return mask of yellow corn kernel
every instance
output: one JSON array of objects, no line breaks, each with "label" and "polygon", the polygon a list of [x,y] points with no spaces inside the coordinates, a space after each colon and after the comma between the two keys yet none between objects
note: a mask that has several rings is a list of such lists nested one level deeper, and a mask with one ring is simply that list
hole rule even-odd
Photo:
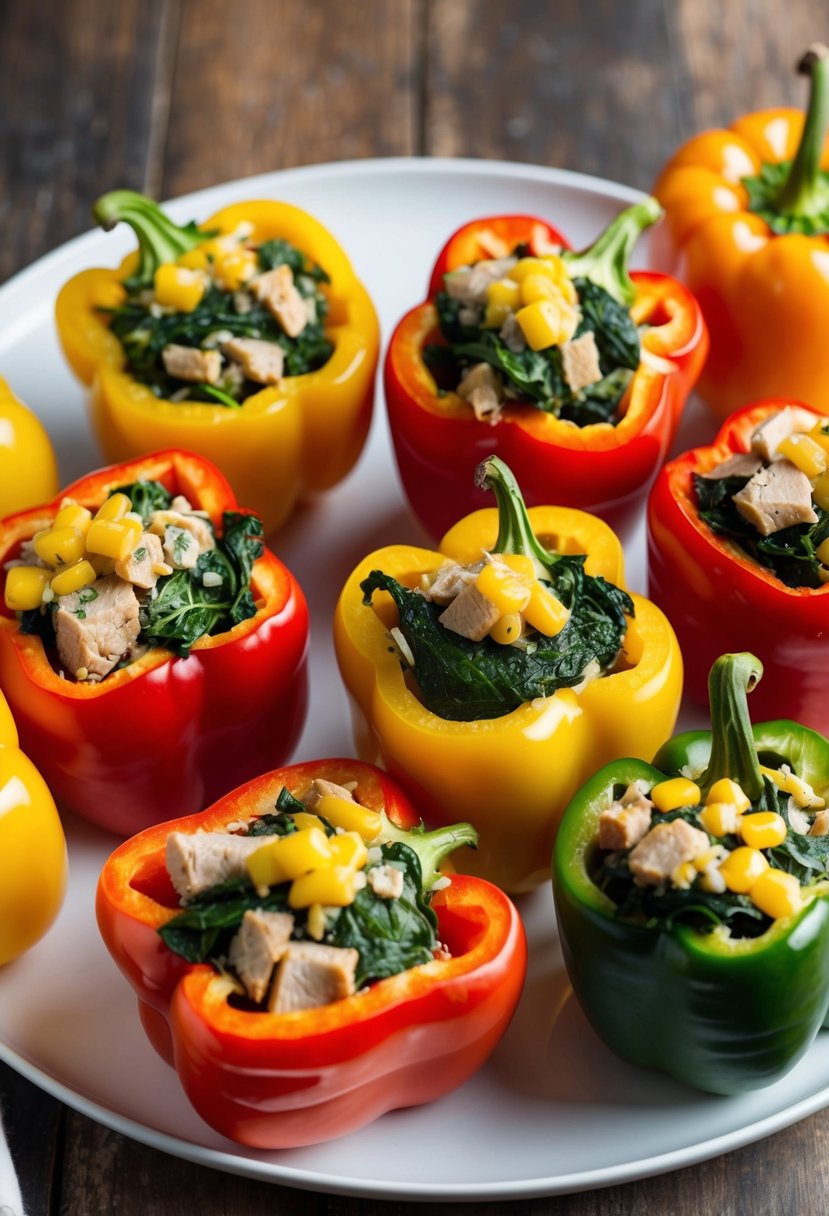
[{"label": "yellow corn kernel", "polygon": [[49,584],[51,572],[40,567],[20,566],[11,568],[7,573],[5,587],[5,606],[13,611],[29,611],[40,607],[44,591]]},{"label": "yellow corn kernel", "polygon": [[781,791],[790,795],[794,800],[796,805],[801,808],[819,808],[825,805],[824,800],[817,795],[810,784],[799,777],[784,765],[785,769],[774,770],[762,765],[761,772],[770,778]]},{"label": "yellow corn kernel", "polygon": [[230,291],[235,291],[256,275],[257,267],[257,261],[256,254],[251,250],[238,248],[233,251],[226,253],[216,260],[214,271],[216,277],[223,287]]},{"label": "yellow corn kernel", "polygon": [[786,823],[779,814],[769,811],[762,811],[744,815],[740,818],[738,831],[747,846],[758,849],[778,847],[786,838],[787,834]]},{"label": "yellow corn kernel", "polygon": [[87,553],[87,559],[95,571],[98,577],[103,577],[114,572],[115,562],[113,559],[97,554],[93,554]]},{"label": "yellow corn kernel", "polygon": [[510,567],[496,563],[490,563],[485,565],[476,578],[476,588],[503,614],[521,612],[530,600],[530,580],[514,572]]},{"label": "yellow corn kernel", "polygon": [[126,290],[122,283],[113,280],[108,282],[102,282],[93,290],[91,302],[93,308],[104,309],[117,309],[123,304],[127,297]]},{"label": "yellow corn kernel", "polygon": [[816,548],[816,555],[819,561],[829,567],[829,537]]},{"label": "yellow corn kernel", "polygon": [[246,866],[251,879],[256,886],[269,886],[295,879],[321,866],[331,865],[331,854],[327,838],[320,828],[309,828],[271,840],[247,859]]},{"label": "yellow corn kernel", "polygon": [[71,500],[66,500],[59,510],[54,521],[54,528],[71,527],[76,529],[84,537],[92,519],[92,511]]},{"label": "yellow corn kernel", "polygon": [[715,803],[728,803],[732,805],[741,813],[751,807],[751,802],[738,783],[729,778],[722,778],[713,783],[707,794],[705,800],[707,805]]},{"label": "yellow corn kernel", "polygon": [[333,837],[328,840],[333,865],[345,865],[357,870],[365,866],[367,859],[367,847],[362,837],[356,832],[344,832]]},{"label": "yellow corn kernel", "polygon": [[799,911],[802,905],[802,896],[797,877],[784,871],[768,868],[756,879],[749,892],[750,899],[761,911],[774,919],[790,916]]},{"label": "yellow corn kernel", "polygon": [[[294,909],[309,907],[315,904],[342,907],[351,904],[355,898],[358,887],[356,870],[348,866],[337,865],[326,869],[320,869],[297,878],[290,887],[288,898],[289,906]],[[360,881],[364,883],[364,877],[360,874]]]},{"label": "yellow corn kernel", "polygon": [[62,596],[71,594],[95,582],[98,576],[90,561],[83,559],[53,577],[51,581],[51,587],[55,596]]},{"label": "yellow corn kernel", "polygon": [[734,893],[745,894],[750,892],[759,878],[769,869],[769,863],[763,854],[757,849],[742,846],[732,851],[720,865],[719,870],[728,889]]},{"label": "yellow corn kernel", "polygon": [[693,859],[693,863],[698,872],[703,872],[728,854],[722,845],[714,845]]},{"label": "yellow corn kernel", "polygon": [[318,816],[308,812],[303,811],[295,813],[292,817],[298,830],[314,828],[324,831],[322,822]]},{"label": "yellow corn kernel", "polygon": [[719,837],[737,832],[740,819],[740,814],[732,803],[710,803],[698,815],[699,822],[711,835]]},{"label": "yellow corn kernel", "polygon": [[650,797],[656,807],[660,812],[665,813],[686,806],[697,806],[701,799],[701,793],[698,785],[689,779],[682,777],[661,781],[652,788]]},{"label": "yellow corn kernel", "polygon": [[525,257],[520,259],[508,272],[508,277],[519,284],[523,283],[527,277],[537,275],[545,277],[552,283],[558,283],[562,277],[561,268],[563,264],[560,258],[552,256],[543,258]]},{"label": "yellow corn kernel", "polygon": [[813,483],[812,488],[812,495],[814,502],[824,510],[829,510],[829,471],[818,477]]},{"label": "yellow corn kernel", "polygon": [[526,275],[520,284],[521,304],[528,305],[539,301],[548,300],[560,306],[566,303],[557,283],[548,275],[536,273]]},{"label": "yellow corn kernel", "polygon": [[817,477],[827,471],[827,455],[822,446],[810,435],[802,433],[793,433],[780,443],[778,449],[779,454],[788,459],[810,478]]},{"label": "yellow corn kernel", "polygon": [[566,305],[560,305],[550,300],[543,300],[525,306],[514,315],[529,346],[536,351],[566,342],[572,338],[578,323],[578,317],[575,311]]},{"label": "yellow corn kernel", "polygon": [[130,553],[137,546],[143,534],[143,524],[140,518],[125,517],[118,521],[120,525],[129,531],[133,537],[133,544]]},{"label": "yellow corn kernel", "polygon": [[52,567],[56,567],[73,564],[84,556],[84,538],[74,526],[49,529],[38,533],[34,538],[34,550],[38,557]]},{"label": "yellow corn kernel", "polygon": [[209,249],[205,247],[211,243],[206,241],[201,245],[194,249],[189,250],[180,255],[177,259],[176,265],[190,270],[199,271],[203,271],[207,270],[210,264]]},{"label": "yellow corn kernel", "polygon": [[697,871],[693,862],[687,861],[676,866],[671,875],[670,881],[673,886],[682,889],[689,889],[697,877]]},{"label": "yellow corn kernel", "polygon": [[126,522],[96,518],[90,525],[86,538],[86,547],[89,554],[96,554],[116,560],[123,560],[128,557],[135,547],[137,540],[135,530],[131,525],[130,520]]},{"label": "yellow corn kernel", "polygon": [[321,905],[316,903],[309,906],[306,922],[306,930],[311,939],[317,941],[322,941],[327,927],[325,914]]},{"label": "yellow corn kernel", "polygon": [[498,560],[519,575],[529,580],[534,580],[537,576],[536,568],[532,558],[523,554],[502,553],[492,556],[497,556]]},{"label": "yellow corn kernel", "polygon": [[522,634],[522,618],[520,612],[512,612],[504,615],[490,628],[489,635],[494,641],[502,645],[508,645],[514,643]]},{"label": "yellow corn kernel", "polygon": [[487,328],[499,328],[506,319],[508,315],[519,307],[521,302],[521,290],[518,283],[510,279],[501,279],[489,285],[486,292],[487,302],[486,311],[483,324]]},{"label": "yellow corn kernel", "polygon": [[166,262],[157,268],[154,277],[154,290],[157,303],[183,313],[192,312],[201,301],[205,290],[204,276],[197,270],[190,269]]},{"label": "yellow corn kernel", "polygon": [[367,842],[373,841],[379,835],[382,825],[381,815],[357,803],[332,794],[324,794],[319,800],[316,809],[319,815],[325,819],[335,827],[340,827],[347,831],[355,831]]},{"label": "yellow corn kernel", "polygon": [[524,611],[525,621],[541,633],[549,637],[554,637],[563,629],[569,619],[569,610],[554,596],[550,590],[536,580],[532,586],[528,603]]},{"label": "yellow corn kernel", "polygon": [[132,506],[130,498],[125,494],[118,492],[108,497],[96,513],[95,520],[102,520],[117,521],[130,511]]}]

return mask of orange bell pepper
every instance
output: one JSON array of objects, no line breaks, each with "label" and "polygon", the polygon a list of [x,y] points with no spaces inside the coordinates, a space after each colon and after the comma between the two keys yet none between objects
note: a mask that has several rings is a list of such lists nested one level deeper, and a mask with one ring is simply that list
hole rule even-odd
[{"label": "orange bell pepper", "polygon": [[654,265],[683,279],[699,301],[711,335],[710,354],[697,390],[722,417],[748,401],[775,396],[793,396],[829,413],[829,367],[824,356],[825,338],[829,325],[829,143],[825,138],[829,114],[829,50],[814,46],[801,60],[798,71],[811,77],[811,93],[807,114],[791,109],[764,110],[741,117],[728,129],[700,133],[679,149],[663,170],[653,191],[666,211],[666,222],[652,243]]}]

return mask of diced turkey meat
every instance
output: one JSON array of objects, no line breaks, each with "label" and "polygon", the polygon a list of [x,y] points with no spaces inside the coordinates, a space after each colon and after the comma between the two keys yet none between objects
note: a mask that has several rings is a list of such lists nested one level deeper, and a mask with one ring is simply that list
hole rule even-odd
[{"label": "diced turkey meat", "polygon": [[503,278],[517,263],[517,258],[512,256],[502,258],[482,261],[471,267],[464,267],[447,274],[444,281],[445,290],[450,297],[466,304],[485,305],[487,298],[487,288],[493,283]]},{"label": "diced turkey meat", "polygon": [[599,848],[609,850],[629,849],[645,836],[651,825],[653,804],[643,791],[638,782],[632,782],[621,797],[601,813],[599,821]]},{"label": "diced turkey meat", "polygon": [[276,972],[268,1005],[269,1011],[276,1014],[289,1013],[322,1006],[351,995],[355,992],[355,971],[360,957],[356,949],[335,947],[313,942],[291,942],[283,955]]},{"label": "diced turkey meat", "polygon": [[283,955],[290,939],[294,924],[294,917],[288,913],[258,909],[246,911],[239,929],[231,941],[228,954],[229,961],[243,983],[250,998],[257,1003],[263,1000],[269,988],[274,967]]},{"label": "diced turkey meat", "polygon": [[77,679],[101,680],[129,653],[136,642],[140,631],[138,599],[132,586],[115,575],[109,575],[78,591],[58,598],[54,619],[57,649],[61,667]]},{"label": "diced turkey meat", "polygon": [[751,452],[768,462],[775,458],[780,444],[792,434],[812,431],[818,420],[814,414],[800,407],[786,406],[761,424],[753,433],[751,439]]},{"label": "diced turkey meat", "polygon": [[248,379],[263,385],[273,385],[279,382],[282,377],[284,369],[284,351],[278,343],[252,338],[233,338],[223,344],[222,350],[225,355],[239,364]]},{"label": "diced turkey meat", "polygon": [[215,384],[220,378],[222,361],[220,353],[214,350],[208,351],[182,345],[170,344],[162,350],[162,357],[165,369],[170,376],[189,382]]},{"label": "diced turkey meat", "polygon": [[561,349],[562,368],[564,379],[572,390],[576,392],[601,380],[602,374],[599,362],[599,355],[593,331],[588,331],[580,336],[562,344]]},{"label": "diced turkey meat", "polygon": [[253,280],[250,287],[256,299],[263,303],[289,337],[297,337],[307,325],[308,313],[305,302],[294,284],[293,274],[289,265],[283,264]]},{"label": "diced turkey meat", "polygon": [[114,571],[116,575],[142,590],[148,590],[155,586],[159,576],[155,569],[164,559],[161,542],[158,536],[144,531],[136,548],[127,558],[116,561]]},{"label": "diced turkey meat", "polygon": [[482,362],[474,366],[467,372],[459,383],[457,391],[459,396],[471,405],[478,420],[495,422],[501,407],[502,387],[500,379],[489,364]]},{"label": "diced turkey meat", "polygon": [[323,796],[333,796],[349,801],[354,801],[352,792],[344,787],[332,782],[322,779],[315,779],[302,799],[305,809],[314,814]]},{"label": "diced turkey meat", "polygon": [[738,453],[723,461],[706,473],[702,474],[705,479],[718,480],[733,476],[741,476],[752,477],[762,466],[762,462],[758,457],[748,453]]},{"label": "diced turkey meat", "polygon": [[687,821],[679,818],[665,823],[657,823],[635,846],[629,855],[629,867],[637,886],[656,885],[669,880],[677,866],[687,861],[692,861],[710,848],[709,837],[705,832],[690,825]]},{"label": "diced turkey meat", "polygon": [[807,476],[790,461],[781,459],[758,471],[741,491],[733,496],[733,500],[740,514],[764,536],[769,535],[796,524],[817,522],[817,516],[813,508],[811,484]]},{"label": "diced turkey meat", "polygon": [[260,836],[243,836],[222,832],[203,832],[191,833],[171,832],[166,841],[166,866],[175,890],[184,901],[211,887],[232,878],[244,877],[246,873],[246,860],[268,842]]},{"label": "diced turkey meat", "polygon": [[479,562],[473,566],[465,566],[452,562],[448,562],[439,568],[432,582],[423,592],[426,599],[445,606],[452,602],[468,584],[474,583],[484,564]]},{"label": "diced turkey meat", "polygon": [[474,583],[469,583],[455,598],[438,618],[441,624],[446,628],[473,641],[478,641],[485,637],[500,618],[500,611],[493,602],[483,595]]}]

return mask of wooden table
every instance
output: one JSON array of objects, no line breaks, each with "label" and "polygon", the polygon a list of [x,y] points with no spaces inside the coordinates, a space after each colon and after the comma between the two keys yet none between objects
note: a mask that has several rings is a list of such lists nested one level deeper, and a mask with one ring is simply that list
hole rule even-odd
[{"label": "wooden table", "polygon": [[[220,0],[62,0],[0,0],[0,281],[88,225],[90,200],[118,184],[165,198],[220,181],[280,167],[369,156],[429,155],[501,158],[584,170],[646,189],[678,141],[756,107],[802,103],[803,89],[790,68],[810,40],[827,37],[825,4],[811,0],[618,0],[251,0],[231,7]],[[435,1211],[435,1207],[339,1198],[274,1187],[193,1166],[134,1143],[75,1113],[0,1066],[0,1092],[29,1215],[93,1216],[217,1215]],[[829,1111],[753,1146],[697,1167],[604,1191],[532,1201],[457,1206],[461,1212],[587,1215],[591,1213],[816,1213],[827,1211]]]}]

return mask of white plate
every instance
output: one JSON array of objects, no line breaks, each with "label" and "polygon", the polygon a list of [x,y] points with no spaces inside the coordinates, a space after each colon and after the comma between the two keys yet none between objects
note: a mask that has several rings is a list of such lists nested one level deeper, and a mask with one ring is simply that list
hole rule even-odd
[{"label": "white plate", "polygon": [[[639,1178],[699,1161],[762,1137],[829,1103],[829,1037],[822,1038],[787,1079],[754,1095],[730,1099],[706,1097],[617,1061],[594,1036],[569,992],[555,932],[551,892],[544,888],[521,902],[532,950],[527,987],[513,1024],[488,1065],[461,1090],[430,1106],[389,1114],[358,1134],[317,1147],[273,1153],[243,1150],[211,1131],[192,1111],[173,1072],[153,1053],[140,1028],[134,998],[98,938],[92,906],[97,873],[115,841],[78,821],[69,821],[71,880],[67,901],[53,931],[28,955],[0,971],[0,1058],[69,1105],[142,1142],[199,1163],[280,1184],[358,1195],[453,1200],[530,1197],[584,1189]],[[202,191],[169,207],[176,219],[202,218],[229,202],[262,196],[284,199],[309,209],[341,239],[376,303],[386,335],[404,310],[422,299],[433,259],[447,234],[472,216],[520,211],[548,217],[578,245],[587,242],[635,192],[594,178],[527,166],[472,161],[388,160],[322,166],[260,177]],[[380,544],[425,540],[407,510],[398,483],[382,407],[357,472],[325,499],[302,509],[277,541],[276,549],[300,578],[312,605],[311,710],[297,759],[352,753],[349,717],[331,648],[330,618],[341,583],[360,557]],[[102,463],[86,424],[81,391],[62,362],[51,319],[55,292],[68,277],[88,265],[113,265],[134,242],[126,229],[110,235],[90,233],[53,252],[0,289],[0,372],[46,421],[59,453],[64,482]],[[713,434],[711,421],[695,406],[683,428],[683,443]],[[629,550],[630,583],[643,590],[644,547],[641,529]],[[647,261],[644,243],[636,263]]]}]

